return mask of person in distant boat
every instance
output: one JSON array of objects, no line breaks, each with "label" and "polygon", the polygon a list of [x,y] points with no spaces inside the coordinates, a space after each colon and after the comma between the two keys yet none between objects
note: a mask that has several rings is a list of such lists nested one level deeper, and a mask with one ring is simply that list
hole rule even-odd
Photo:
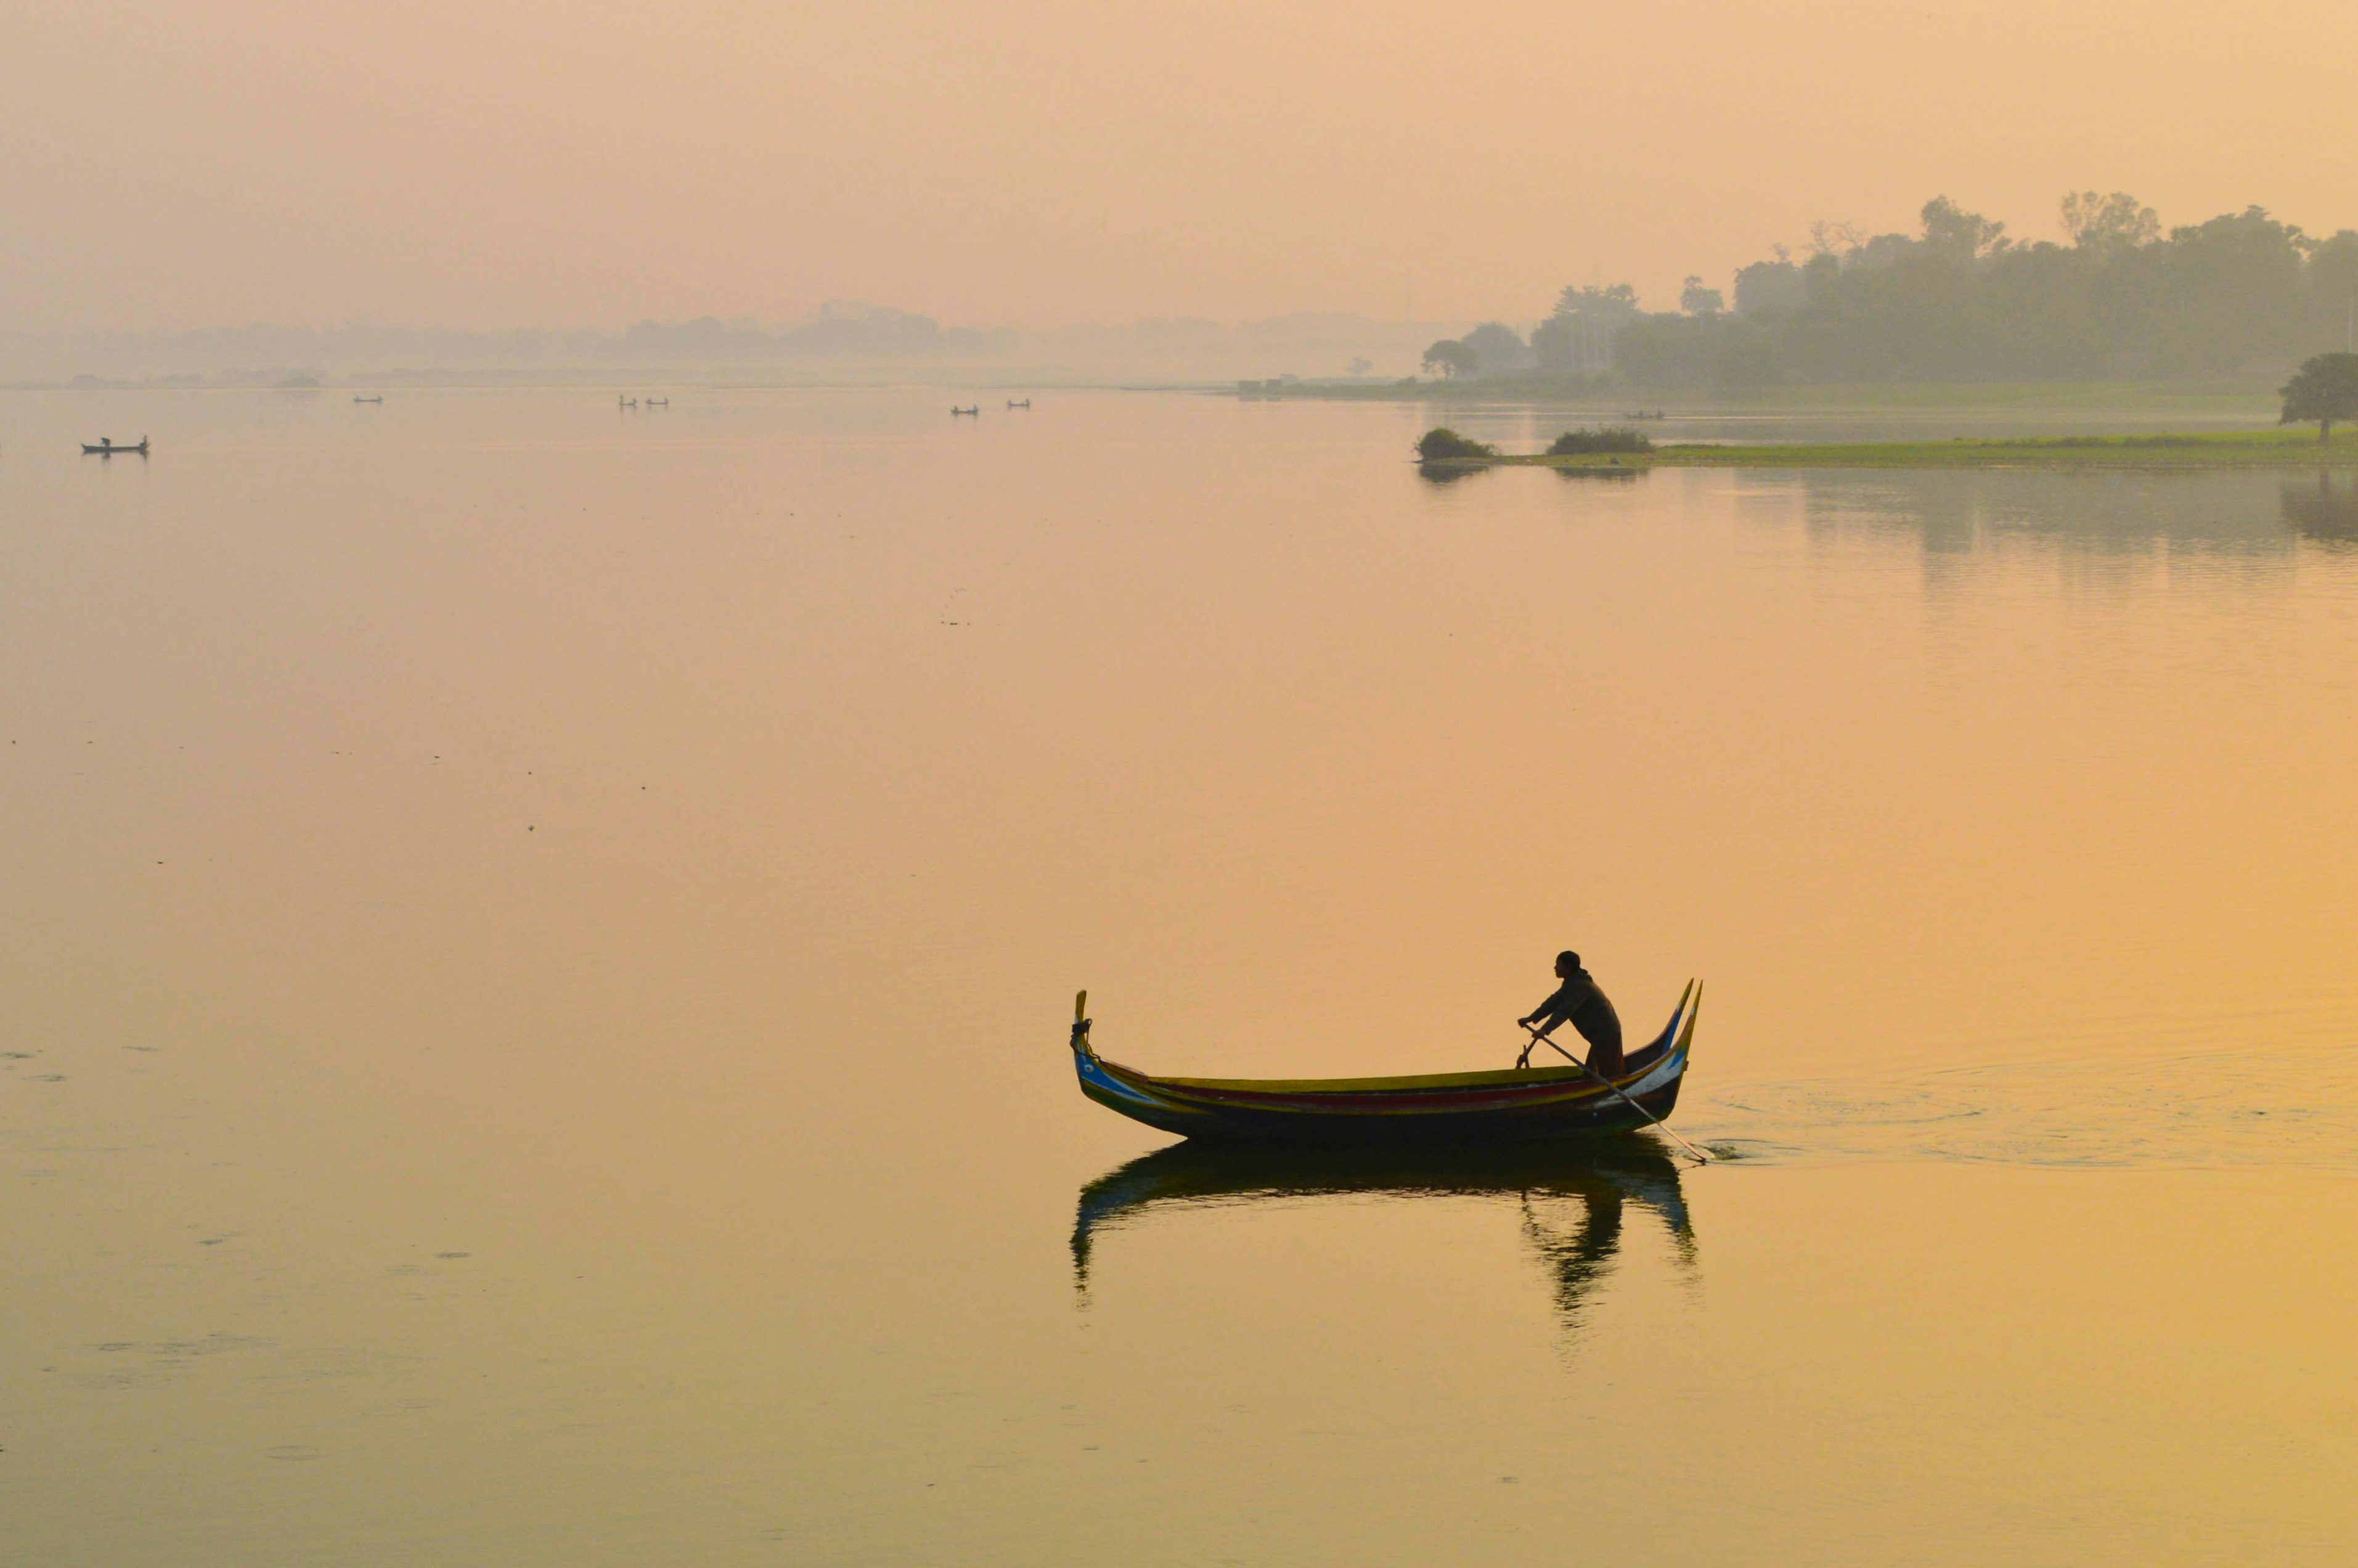
[{"label": "person in distant boat", "polygon": [[[1625,1068],[1621,1030],[1615,1009],[1572,950],[1558,955],[1554,971],[1563,985],[1533,1012],[1518,1021],[1520,1025],[1545,1033],[1568,1021],[1591,1047],[1586,1063],[1592,1071],[1608,1079],[1620,1076]],[[1527,1065],[1535,1043],[1527,1044],[1517,1065]]]}]

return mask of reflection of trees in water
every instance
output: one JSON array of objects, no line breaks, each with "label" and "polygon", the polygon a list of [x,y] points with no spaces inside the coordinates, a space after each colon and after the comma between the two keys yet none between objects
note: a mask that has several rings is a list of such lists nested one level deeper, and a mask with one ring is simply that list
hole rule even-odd
[{"label": "reflection of trees in water", "polygon": [[[1634,483],[1643,478],[1648,470],[1641,468],[1604,466],[1578,468],[1556,468],[1550,470],[1564,481],[1575,483]],[[1436,486],[1453,484],[1474,475],[1490,473],[1492,469],[1479,465],[1454,465],[1420,463],[1417,470],[1421,478]]]},{"label": "reflection of trees in water", "polygon": [[2358,544],[2358,482],[2346,479],[2338,484],[2331,471],[2320,470],[2314,487],[2287,486],[2278,494],[2282,519],[2297,534],[2310,540],[2342,546]]},{"label": "reflection of trees in water", "polygon": [[[2078,557],[2139,562],[2161,550],[2267,558],[2288,556],[2278,502],[2280,479],[2266,472],[1926,470],[1858,472],[1805,471],[1797,476],[1807,524],[1812,534],[1830,541],[1848,535],[1913,535],[1929,554],[1963,557],[2039,546]],[[1779,475],[1777,487],[1790,487],[1795,481]]]},{"label": "reflection of trees in water", "polygon": [[2270,472],[2050,471],[1996,470],[1802,471],[1790,476],[1743,475],[1737,482],[1761,500],[1782,493],[1783,505],[1750,504],[1747,514],[1787,523],[1796,501],[1812,549],[1833,552],[1869,542],[1910,545],[1929,602],[1951,602],[1993,573],[2047,568],[2071,593],[2121,600],[2150,591],[2164,573],[2180,566],[2229,565],[2244,583],[2291,582],[2298,547],[2284,524],[2280,476]]},{"label": "reflection of trees in water", "polygon": [[1677,1163],[1647,1139],[1628,1138],[1574,1144],[1543,1142],[1499,1146],[1265,1146],[1184,1142],[1132,1161],[1082,1187],[1071,1244],[1076,1287],[1086,1300],[1096,1243],[1104,1234],[1140,1224],[1155,1213],[1324,1197],[1415,1199],[1475,1196],[1511,1197],[1520,1206],[1522,1233],[1551,1272],[1555,1311],[1564,1329],[1574,1332],[1619,1258],[1626,1206],[1632,1203],[1657,1215],[1670,1234],[1679,1266],[1693,1270],[1697,1253]]}]

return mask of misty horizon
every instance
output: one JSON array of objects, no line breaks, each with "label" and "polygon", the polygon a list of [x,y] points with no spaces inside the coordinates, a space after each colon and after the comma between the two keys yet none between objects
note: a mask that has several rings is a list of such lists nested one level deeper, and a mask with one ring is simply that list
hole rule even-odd
[{"label": "misty horizon", "polygon": [[718,0],[581,9],[559,34],[521,0],[325,10],[254,0],[196,8],[131,0],[101,10],[36,0],[15,8],[0,59],[0,197],[16,222],[0,260],[0,330],[157,330],[364,319],[477,331],[698,319],[799,321],[830,299],[870,299],[955,326],[1056,327],[1171,316],[1237,323],[1309,310],[1396,321],[1531,320],[1565,284],[1630,282],[1651,303],[1675,298],[1682,279],[1806,244],[1812,220],[1899,232],[1935,191],[2049,238],[2060,190],[2132,189],[2175,224],[2256,204],[2328,232],[2346,221],[2347,169],[2319,127],[2339,123],[2339,83],[2299,62],[2334,58],[2347,13],[2305,1],[2218,23],[2208,7],[2145,6],[2136,23],[2017,0],[1900,13],[1851,0],[1773,16],[1714,2],[1667,30],[1646,19],[1503,5],[1436,27],[1404,12],[1196,5],[1110,14],[1044,3],[976,13],[919,0],[752,15]]},{"label": "misty horizon", "polygon": [[[1639,384],[1747,386],[1829,376],[1764,364],[1777,354],[1766,338],[1801,311],[1822,340],[1835,305],[1832,280],[1917,271],[2015,276],[1996,303],[2036,311],[2022,327],[2043,341],[2029,355],[1978,349],[1967,362],[1927,360],[1912,349],[1816,360],[1837,379],[1933,378],[2119,376],[2234,369],[2267,374],[2302,341],[2285,311],[2324,319],[2358,307],[2358,231],[2315,235],[2255,204],[2197,223],[2169,226],[2128,192],[2068,191],[2057,205],[2064,243],[2020,232],[1940,196],[1924,204],[1913,232],[1872,232],[1845,222],[1812,220],[1803,260],[1781,243],[1762,258],[1683,276],[1674,307],[1654,309],[1632,283],[1566,282],[1546,313],[1432,319],[1378,319],[1346,310],[1298,310],[1232,321],[1174,314],[1056,326],[950,324],[898,306],[836,299],[790,320],[706,314],[684,319],[644,319],[623,329],[522,327],[492,330],[391,325],[359,317],[330,327],[267,322],[209,329],[0,330],[0,384],[131,382],[283,385],[327,376],[393,377],[492,372],[575,376],[602,370],[784,366],[1019,373],[1047,381],[1139,374],[1183,378],[1406,379],[1463,366],[1488,377],[1536,370],[1558,378],[1634,366]],[[2044,273],[2051,293],[2057,267],[2140,272],[2130,309],[2201,308],[2229,336],[2211,347],[2209,362],[2153,349],[2133,330],[2109,351],[2056,357],[2054,305],[2027,306],[2021,279]],[[1922,313],[1942,299],[1877,300],[1881,332],[1935,338],[1956,327]],[[1488,351],[1437,368],[1434,356],[1461,336]],[[1738,345],[1682,330],[1725,322],[1754,334]],[[2305,286],[2314,306],[2269,299],[2290,281]]]}]

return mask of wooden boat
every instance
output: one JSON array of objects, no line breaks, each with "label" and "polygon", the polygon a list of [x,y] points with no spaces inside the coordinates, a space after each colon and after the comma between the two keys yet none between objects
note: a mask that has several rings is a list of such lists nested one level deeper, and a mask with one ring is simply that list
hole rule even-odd
[{"label": "wooden boat", "polygon": [[648,397],[644,400],[646,406],[653,407],[656,406],[668,407],[671,400],[666,396],[662,398]]},{"label": "wooden boat", "polygon": [[128,455],[134,454],[145,457],[148,455],[148,438],[143,435],[141,441],[135,445],[119,445],[113,443],[110,438],[102,438],[102,443],[95,445],[81,443],[82,454],[107,456],[121,454]]},{"label": "wooden boat", "polygon": [[1564,1065],[1402,1076],[1313,1080],[1241,1080],[1160,1077],[1107,1060],[1093,1048],[1084,991],[1077,1000],[1070,1042],[1081,1091],[1098,1104],[1163,1130],[1195,1138],[1351,1138],[1365,1139],[1545,1136],[1623,1132],[1646,1124],[1635,1105],[1658,1120],[1671,1115],[1686,1069],[1702,988],[1692,980],[1660,1035],[1628,1055],[1612,1091],[1581,1066]]},{"label": "wooden boat", "polygon": [[1032,406],[1032,401],[1028,398],[1024,400],[1007,400],[1006,407],[1011,410],[1029,410]]},{"label": "wooden boat", "polygon": [[364,396],[355,395],[352,399],[355,404],[382,405],[384,400],[382,395]]},{"label": "wooden boat", "polygon": [[953,406],[950,411],[953,416],[979,416],[979,405],[973,406],[964,407]]}]

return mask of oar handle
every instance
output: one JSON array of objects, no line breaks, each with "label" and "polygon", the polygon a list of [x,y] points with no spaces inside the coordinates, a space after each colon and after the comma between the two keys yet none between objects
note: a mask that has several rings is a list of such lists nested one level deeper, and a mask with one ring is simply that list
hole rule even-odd
[{"label": "oar handle", "polygon": [[1702,1163],[1710,1163],[1709,1157],[1656,1118],[1633,1098],[1582,1060],[1574,1056],[1544,1033],[1527,1023],[1522,1023],[1535,1044],[1545,1043],[1602,1087],[1635,1109],[1650,1124],[1677,1143]]}]

